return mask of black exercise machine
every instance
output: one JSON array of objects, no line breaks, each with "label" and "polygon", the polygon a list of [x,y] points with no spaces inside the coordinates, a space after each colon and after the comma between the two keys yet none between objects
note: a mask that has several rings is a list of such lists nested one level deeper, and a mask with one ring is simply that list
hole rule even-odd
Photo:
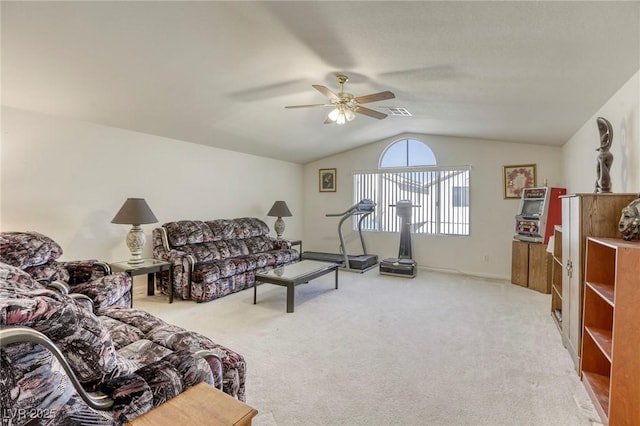
[{"label": "black exercise machine", "polygon": [[401,219],[401,228],[399,250],[399,254],[397,258],[388,258],[381,261],[379,267],[379,274],[390,275],[414,278],[417,274],[417,262],[412,259],[412,242],[411,231],[412,207],[421,207],[418,205],[413,205],[410,200],[400,200],[394,205],[390,205],[390,207],[396,207],[396,213]]},{"label": "black exercise machine", "polygon": [[[364,272],[376,266],[378,262],[377,255],[368,254],[366,248],[362,233],[362,221],[374,212],[376,204],[371,199],[363,199],[351,207],[345,212],[333,214],[326,214],[327,217],[341,217],[338,226],[338,233],[340,241],[340,249],[341,253],[331,253],[306,251],[302,253],[301,258],[305,259],[336,263],[340,264],[341,269],[354,272]],[[353,216],[360,216],[358,223],[358,231],[363,251],[363,255],[348,255],[342,231],[342,226],[344,222]]]}]

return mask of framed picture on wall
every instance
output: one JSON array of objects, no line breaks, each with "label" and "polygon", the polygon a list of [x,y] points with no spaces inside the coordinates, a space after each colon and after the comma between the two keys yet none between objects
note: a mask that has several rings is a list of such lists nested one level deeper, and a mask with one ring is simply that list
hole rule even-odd
[{"label": "framed picture on wall", "polygon": [[335,167],[330,169],[319,169],[319,192],[336,192],[336,183],[337,173]]},{"label": "framed picture on wall", "polygon": [[503,166],[503,187],[504,199],[520,199],[524,188],[536,187],[536,164],[525,164],[523,165],[513,165]]}]

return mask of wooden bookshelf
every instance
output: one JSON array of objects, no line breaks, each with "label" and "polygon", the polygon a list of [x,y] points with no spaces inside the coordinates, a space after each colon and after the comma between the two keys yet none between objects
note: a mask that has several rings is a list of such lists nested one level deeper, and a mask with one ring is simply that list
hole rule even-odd
[{"label": "wooden bookshelf", "polygon": [[640,355],[640,287],[638,279],[638,267],[640,263],[640,243],[628,242],[618,239],[588,237],[586,245],[585,288],[583,311],[583,330],[581,368],[581,378],[603,422],[613,425],[635,425],[640,424]]},{"label": "wooden bookshelf", "polygon": [[585,296],[585,274],[586,247],[587,237],[619,238],[618,222],[621,210],[632,201],[637,198],[637,193],[610,193],[606,194],[584,193],[562,196],[562,254],[562,328],[561,333],[564,344],[573,360],[577,373],[580,374],[580,361],[583,332],[583,304]]}]

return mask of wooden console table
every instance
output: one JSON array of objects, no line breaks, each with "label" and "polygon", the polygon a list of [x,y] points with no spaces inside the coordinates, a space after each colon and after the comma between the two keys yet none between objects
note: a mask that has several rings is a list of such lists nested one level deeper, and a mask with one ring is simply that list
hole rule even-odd
[{"label": "wooden console table", "polygon": [[257,415],[257,410],[212,387],[208,383],[201,382],[161,405],[128,423],[133,426],[194,425],[227,426],[233,425],[242,426],[251,425],[253,417]]}]

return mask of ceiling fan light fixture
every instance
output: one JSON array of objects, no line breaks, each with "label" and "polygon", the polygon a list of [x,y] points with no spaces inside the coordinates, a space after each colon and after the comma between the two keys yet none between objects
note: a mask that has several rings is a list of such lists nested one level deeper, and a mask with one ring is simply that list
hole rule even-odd
[{"label": "ceiling fan light fixture", "polygon": [[345,110],[345,116],[347,120],[347,121],[351,121],[355,118],[355,114],[353,110],[349,108]]},{"label": "ceiling fan light fixture", "polygon": [[332,121],[336,122],[340,114],[340,111],[337,107],[329,113],[328,118]]},{"label": "ceiling fan light fixture", "polygon": [[354,120],[356,114],[362,114],[379,120],[387,117],[387,114],[368,108],[361,106],[361,104],[396,98],[392,92],[387,91],[361,96],[355,97],[350,93],[344,91],[344,85],[349,79],[344,75],[341,74],[336,76],[340,85],[340,91],[335,93],[326,87],[321,85],[312,85],[312,87],[328,98],[331,103],[327,104],[296,105],[290,106],[285,106],[285,108],[294,108],[323,107],[327,106],[335,108],[328,114],[325,124],[335,123],[341,125]]}]

